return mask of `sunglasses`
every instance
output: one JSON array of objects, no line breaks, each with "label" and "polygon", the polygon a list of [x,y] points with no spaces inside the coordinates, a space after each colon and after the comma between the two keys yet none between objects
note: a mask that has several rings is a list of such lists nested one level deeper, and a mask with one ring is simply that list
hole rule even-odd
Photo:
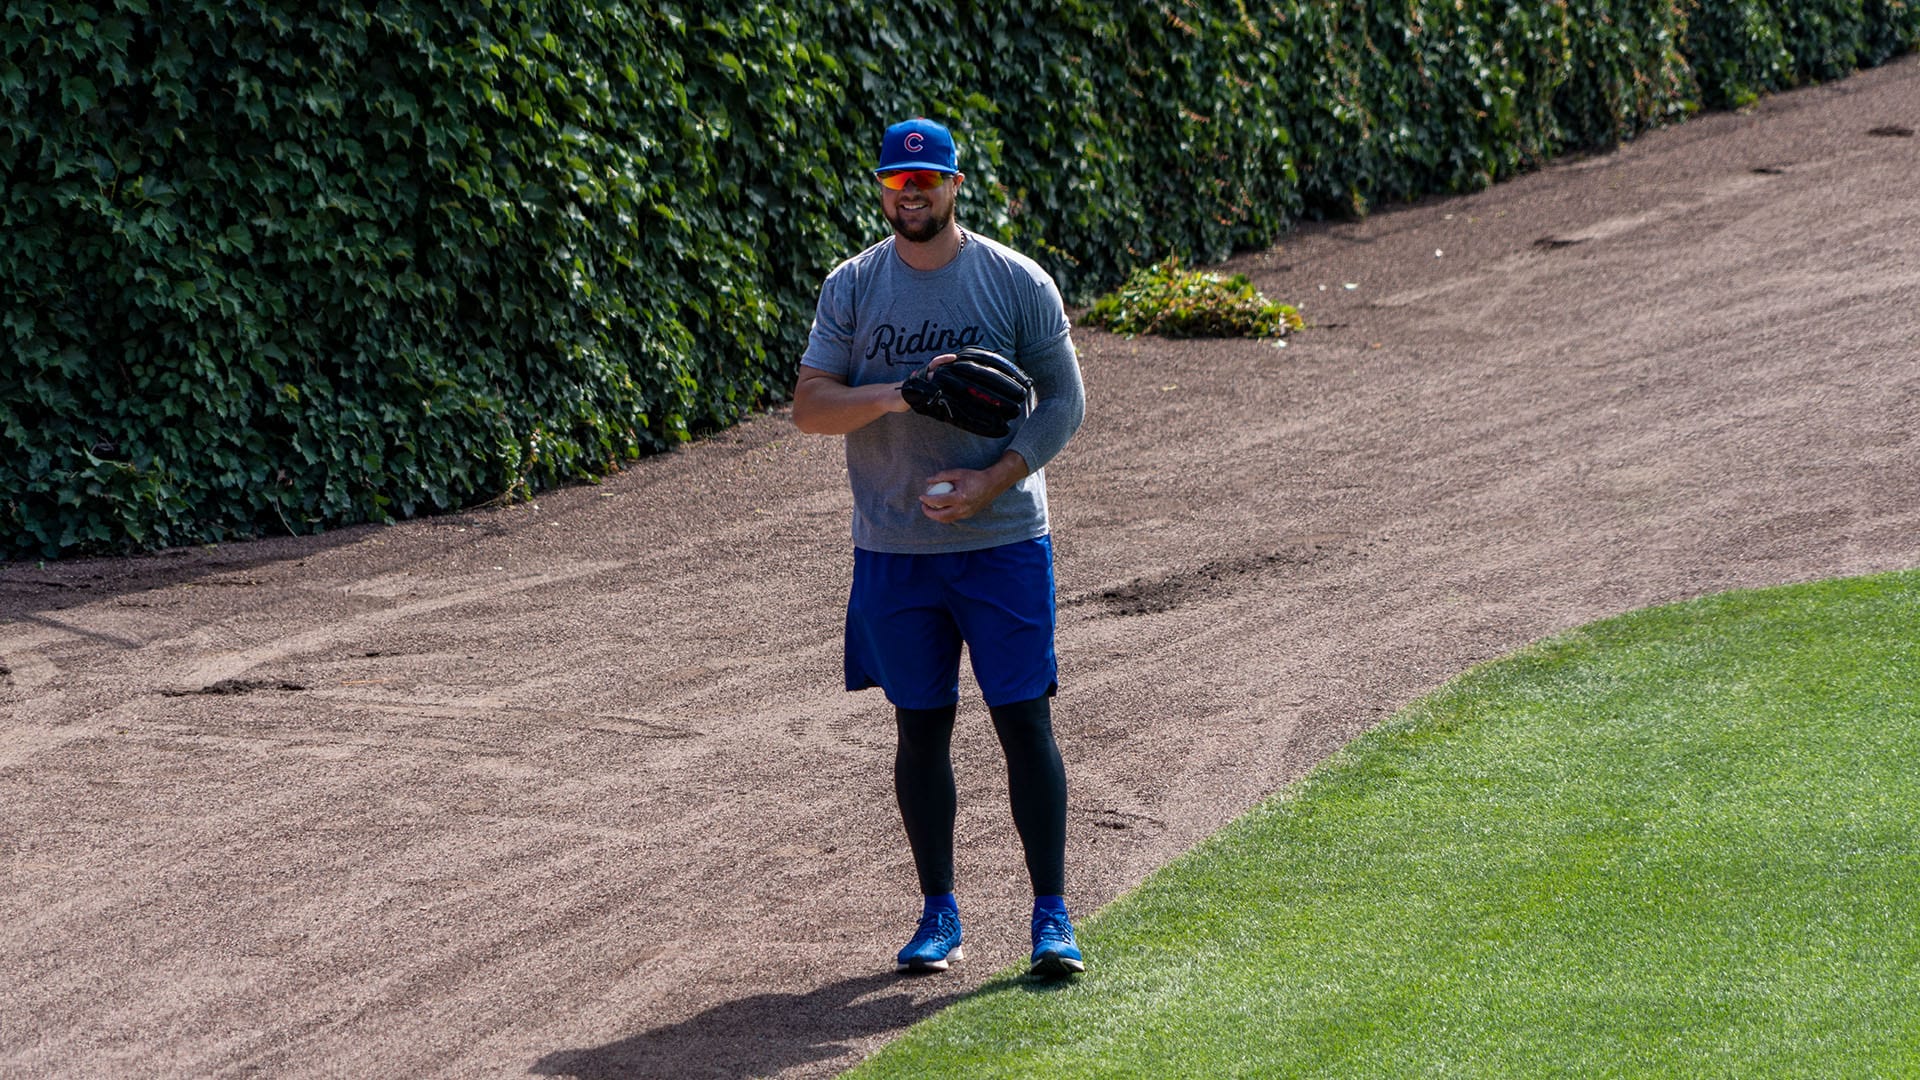
[{"label": "sunglasses", "polygon": [[879,174],[875,177],[881,185],[893,191],[905,191],[909,186],[922,191],[929,191],[939,188],[949,180],[948,174],[930,170],[906,170]]}]

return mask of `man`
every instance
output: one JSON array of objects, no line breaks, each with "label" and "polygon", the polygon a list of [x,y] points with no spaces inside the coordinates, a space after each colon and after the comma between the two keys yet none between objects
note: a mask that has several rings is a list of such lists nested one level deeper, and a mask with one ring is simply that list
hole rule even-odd
[{"label": "man", "polygon": [[[953,837],[957,798],[949,747],[957,710],[959,658],[963,641],[1007,761],[1012,810],[1034,891],[1031,971],[1046,978],[1085,970],[1063,897],[1067,781],[1051,725],[1050,698],[1057,688],[1053,570],[1043,467],[1075,433],[1085,412],[1081,378],[1060,294],[1050,277],[1030,258],[958,226],[954,209],[964,180],[949,130],[927,119],[913,119],[887,128],[874,173],[891,236],[836,267],[823,286],[794,392],[793,420],[804,433],[845,435],[848,473],[854,499],[855,567],[846,625],[846,689],[880,686],[896,710],[895,790],[925,902],[916,933],[895,959],[900,971],[939,971],[962,956],[962,932],[954,890]],[[909,374],[970,345],[1013,359],[1035,382],[1036,404],[1004,439],[978,436],[912,411],[900,388]]]}]

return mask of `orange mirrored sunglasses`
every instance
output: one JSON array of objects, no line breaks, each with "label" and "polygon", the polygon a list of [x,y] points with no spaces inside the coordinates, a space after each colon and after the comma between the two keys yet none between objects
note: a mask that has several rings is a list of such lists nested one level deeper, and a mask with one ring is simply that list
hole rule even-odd
[{"label": "orange mirrored sunglasses", "polygon": [[943,185],[949,178],[949,174],[931,170],[905,170],[878,174],[877,179],[882,186],[895,191],[904,191],[909,185],[920,191],[930,191]]}]

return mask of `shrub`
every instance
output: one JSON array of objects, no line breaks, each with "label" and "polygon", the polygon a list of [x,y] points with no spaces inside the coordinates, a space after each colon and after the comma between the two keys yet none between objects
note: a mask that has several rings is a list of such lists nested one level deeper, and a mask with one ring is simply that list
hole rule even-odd
[{"label": "shrub", "polygon": [[1134,272],[1122,287],[1100,298],[1089,311],[1088,321],[1127,336],[1149,333],[1170,337],[1280,337],[1304,324],[1296,308],[1269,300],[1243,275],[1226,276],[1219,273],[1183,268],[1177,256]]}]

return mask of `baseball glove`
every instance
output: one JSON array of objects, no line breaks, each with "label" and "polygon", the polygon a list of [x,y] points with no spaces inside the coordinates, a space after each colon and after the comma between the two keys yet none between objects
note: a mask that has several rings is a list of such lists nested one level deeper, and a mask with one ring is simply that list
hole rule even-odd
[{"label": "baseball glove", "polygon": [[956,359],[936,367],[924,366],[911,373],[900,390],[913,410],[980,436],[999,438],[1010,433],[1010,421],[1022,415],[1033,387],[1032,379],[1013,362],[994,352],[973,346],[956,350]]}]

